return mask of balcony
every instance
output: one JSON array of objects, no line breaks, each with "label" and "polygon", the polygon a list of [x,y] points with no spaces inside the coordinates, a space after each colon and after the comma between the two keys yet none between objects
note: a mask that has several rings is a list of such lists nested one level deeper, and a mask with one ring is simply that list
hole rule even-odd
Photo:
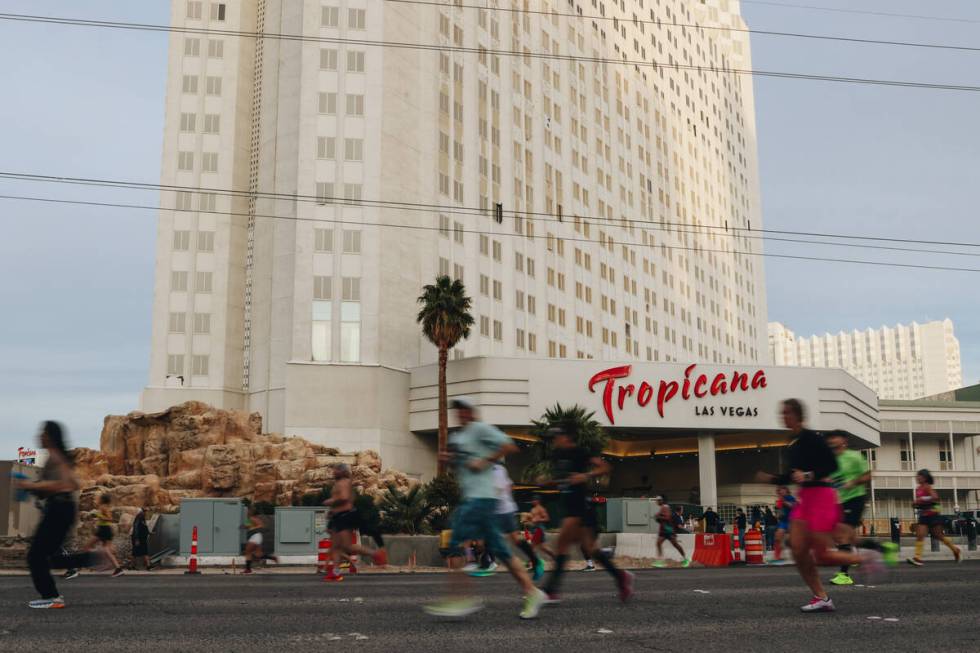
[{"label": "balcony", "polygon": [[[932,471],[935,481],[934,487],[939,490],[951,490],[955,487],[952,479],[956,479],[956,489],[960,491],[969,490],[980,490],[980,471],[968,470]],[[872,479],[876,491],[883,490],[910,490],[914,488],[915,482],[914,478],[909,471],[895,470],[877,470],[872,470]]]}]

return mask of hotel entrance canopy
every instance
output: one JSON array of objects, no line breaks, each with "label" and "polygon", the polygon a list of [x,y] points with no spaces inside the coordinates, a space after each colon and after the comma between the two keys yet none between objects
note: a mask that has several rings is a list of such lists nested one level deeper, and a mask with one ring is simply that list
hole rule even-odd
[{"label": "hotel entrance canopy", "polygon": [[[878,399],[873,391],[842,370],[773,366],[624,362],[620,363],[586,360],[527,359],[479,357],[449,362],[447,375],[449,397],[466,395],[479,406],[481,420],[509,429],[526,429],[550,407],[579,405],[593,411],[620,448],[630,448],[629,442],[677,440],[710,434],[757,441],[785,441],[786,432],[780,418],[780,401],[794,396],[807,407],[809,427],[818,430],[842,429],[852,435],[855,449],[879,446]],[[433,365],[412,369],[410,388],[410,429],[414,432],[434,431],[437,427],[437,367]]]}]

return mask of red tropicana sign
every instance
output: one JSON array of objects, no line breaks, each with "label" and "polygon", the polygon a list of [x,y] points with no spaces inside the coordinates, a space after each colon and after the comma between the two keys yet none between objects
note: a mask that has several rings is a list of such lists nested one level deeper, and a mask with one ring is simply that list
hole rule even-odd
[{"label": "red tropicana sign", "polygon": [[[702,373],[694,375],[696,364],[692,364],[685,369],[683,379],[673,380],[659,380],[656,391],[657,412],[663,418],[665,405],[680,393],[680,398],[685,401],[731,394],[766,388],[767,382],[764,370],[760,369],[753,373],[734,371],[728,373],[720,372],[711,377]],[[589,380],[588,389],[594,393],[596,384],[605,383],[602,393],[602,402],[605,413],[611,424],[615,424],[614,407],[614,393],[616,407],[623,411],[627,398],[634,398],[640,407],[645,407],[652,401],[654,394],[654,385],[643,379],[639,384],[622,382],[617,387],[617,381],[628,378],[632,369],[632,365],[624,365],[604,370],[596,374]]]}]

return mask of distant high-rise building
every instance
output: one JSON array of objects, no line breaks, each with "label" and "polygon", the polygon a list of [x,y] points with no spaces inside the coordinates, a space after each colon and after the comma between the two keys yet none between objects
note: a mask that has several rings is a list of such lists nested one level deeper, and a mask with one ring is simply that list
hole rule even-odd
[{"label": "distant high-rise building", "polygon": [[876,391],[881,399],[914,399],[949,391],[962,386],[962,374],[959,343],[955,336],[952,320],[946,319],[922,324],[916,323],[859,331],[799,337],[779,322],[768,323],[768,332],[771,361],[776,365],[842,368]]},{"label": "distant high-rise building", "polygon": [[[307,436],[343,448],[373,448],[403,470],[431,457],[431,441],[408,432],[408,369],[436,360],[415,321],[422,285],[443,274],[462,279],[473,300],[473,334],[452,352],[452,358],[487,356],[741,363],[764,361],[766,310],[761,244],[748,233],[761,228],[752,79],[723,71],[752,68],[748,37],[735,0],[634,0],[605,8],[579,1],[534,3],[534,11],[357,0],[215,2],[178,0],[172,6],[162,171],[150,372],[142,408],[154,411],[188,399],[261,412],[268,430]],[[680,28],[677,23],[707,25],[721,29]]]}]

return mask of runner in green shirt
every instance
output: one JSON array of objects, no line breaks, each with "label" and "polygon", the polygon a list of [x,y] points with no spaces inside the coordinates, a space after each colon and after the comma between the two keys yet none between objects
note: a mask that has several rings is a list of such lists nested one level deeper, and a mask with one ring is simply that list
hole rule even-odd
[{"label": "runner in green shirt", "polygon": [[[845,431],[829,431],[825,436],[826,441],[837,457],[838,470],[832,477],[838,492],[838,498],[842,513],[841,520],[837,527],[835,534],[839,549],[850,551],[856,542],[857,536],[857,528],[861,523],[867,492],[867,484],[871,477],[869,467],[865,458],[861,453],[848,449],[848,436]],[[836,585],[851,585],[855,581],[848,575],[849,565],[842,565],[838,574],[829,581]]]}]

